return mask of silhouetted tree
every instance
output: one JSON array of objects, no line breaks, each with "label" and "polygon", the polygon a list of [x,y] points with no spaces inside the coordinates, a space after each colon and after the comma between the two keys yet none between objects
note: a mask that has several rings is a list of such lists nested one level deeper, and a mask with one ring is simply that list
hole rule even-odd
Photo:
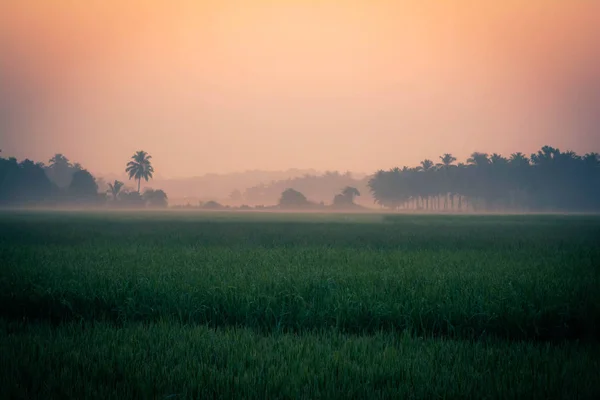
[{"label": "silhouetted tree", "polygon": [[[564,152],[549,146],[545,146],[539,151],[531,155],[531,160],[522,153],[513,153],[509,159],[495,153],[490,156],[485,153],[476,152],[471,155],[465,164],[452,165],[457,160],[448,153],[441,157],[442,162],[433,168],[427,159],[417,168],[397,168],[387,171],[379,171],[370,178],[369,187],[377,203],[390,209],[406,208],[419,209],[424,201],[427,209],[427,198],[434,198],[433,207],[440,208],[440,198],[444,198],[444,209],[448,209],[448,195],[451,201],[449,209],[459,211],[470,209],[475,210],[600,210],[600,157],[595,153],[589,153],[582,157],[571,151]],[[458,203],[453,202],[456,196]]]},{"label": "silhouetted tree", "polygon": [[201,205],[201,208],[208,210],[219,210],[225,208],[220,203],[211,200]]},{"label": "silhouetted tree", "polygon": [[437,164],[440,166],[449,167],[457,160],[452,154],[448,153],[447,153],[440,157],[440,159],[442,162],[441,164]]},{"label": "silhouetted tree", "polygon": [[46,174],[42,166],[29,160],[25,160],[19,164],[15,158],[5,159],[0,157],[0,204],[7,206],[24,205],[34,205],[47,204],[54,199],[57,191],[56,187],[50,180]]},{"label": "silhouetted tree", "polygon": [[342,195],[348,199],[352,202],[354,201],[355,197],[357,197],[361,195],[359,191],[355,187],[347,186],[342,191]]},{"label": "silhouetted tree", "polygon": [[70,197],[80,203],[93,203],[98,201],[98,188],[94,177],[86,170],[79,170],[73,174],[72,182],[69,187],[69,193]]},{"label": "silhouetted tree", "polygon": [[448,208],[448,199],[450,199],[450,204],[451,208],[454,208],[454,198],[455,194],[453,185],[452,180],[455,175],[453,172],[456,167],[452,164],[458,160],[451,153],[446,153],[442,156],[440,156],[441,163],[438,163],[436,166],[439,172],[439,178],[440,193],[444,200],[444,209],[447,210]]},{"label": "silhouetted tree", "polygon": [[335,196],[333,202],[333,206],[337,208],[341,208],[356,207],[356,205],[354,202],[355,197],[360,196],[360,192],[355,187],[348,186],[343,189],[341,193]]},{"label": "silhouetted tree", "polygon": [[131,157],[132,161],[130,161],[127,165],[126,171],[129,175],[129,179],[134,179],[138,181],[138,188],[137,190],[140,194],[141,184],[141,180],[144,179],[147,181],[153,177],[154,170],[152,166],[150,161],[152,157],[144,151],[138,151]]},{"label": "silhouetted tree", "polygon": [[144,193],[143,197],[146,203],[149,207],[156,208],[164,208],[168,207],[168,198],[166,194],[163,190],[159,190],[147,189]]},{"label": "silhouetted tree", "polygon": [[310,205],[306,197],[300,192],[290,188],[281,193],[281,197],[279,201],[279,206],[282,208],[304,208]]},{"label": "silhouetted tree", "polygon": [[126,191],[120,193],[119,198],[119,205],[128,208],[140,208],[145,206],[145,202],[142,196],[139,192],[135,191]]},{"label": "silhouetted tree", "polygon": [[64,155],[59,153],[55,155],[49,160],[49,164],[47,169],[47,173],[50,180],[56,184],[60,188],[68,188],[71,183],[74,174],[76,170],[68,159]]},{"label": "silhouetted tree", "polygon": [[115,180],[113,184],[109,183],[108,185],[110,194],[115,202],[117,201],[120,193],[124,185],[124,183],[120,181],[116,180]]}]

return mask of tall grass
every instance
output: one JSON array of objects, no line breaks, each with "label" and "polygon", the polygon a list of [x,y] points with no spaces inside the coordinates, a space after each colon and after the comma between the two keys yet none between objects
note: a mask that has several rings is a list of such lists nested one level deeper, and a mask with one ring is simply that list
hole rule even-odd
[{"label": "tall grass", "polygon": [[104,323],[70,323],[57,327],[0,320],[0,398],[15,399],[35,398],[52,399],[185,399],[227,398],[234,399],[325,399],[380,398],[423,399],[443,398],[456,399],[596,399],[600,394],[599,377],[600,349],[599,345],[520,343],[491,340],[473,342],[444,339],[422,339],[391,332],[380,332],[367,336],[345,335],[333,330],[295,335],[277,333],[262,335],[248,329],[210,329],[204,326],[183,326],[168,320],[145,324],[126,324],[120,328]]},{"label": "tall grass", "polygon": [[385,219],[362,216],[359,223],[346,220],[356,216],[300,216],[314,223],[292,222],[282,215],[267,222],[249,217],[215,219],[182,214],[173,217],[133,214],[20,214],[0,217],[0,252],[4,264],[0,270],[0,312],[5,318],[54,321],[102,321],[116,323],[164,320],[217,327],[235,326],[251,328],[261,332],[304,332],[332,329],[347,333],[408,330],[418,335],[476,339],[490,335],[513,340],[599,339],[600,328],[600,219],[589,217],[436,217],[428,216]]},{"label": "tall grass", "polygon": [[0,399],[68,398],[127,399],[250,398],[362,398],[593,399],[600,398],[600,218],[587,216],[462,216],[308,215],[155,213],[55,213],[25,212],[0,215]]}]

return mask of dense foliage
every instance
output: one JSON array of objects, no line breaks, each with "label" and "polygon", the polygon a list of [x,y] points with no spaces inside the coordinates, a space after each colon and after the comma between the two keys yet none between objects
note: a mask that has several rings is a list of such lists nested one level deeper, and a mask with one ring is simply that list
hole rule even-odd
[{"label": "dense foliage", "polygon": [[375,199],[380,205],[392,209],[401,209],[495,211],[522,210],[557,211],[600,211],[600,157],[596,152],[580,156],[573,152],[562,152],[558,149],[546,146],[529,158],[521,153],[516,153],[507,158],[497,154],[473,153],[466,164],[454,164],[456,160],[450,153],[440,157],[441,163],[435,164],[430,160],[424,160],[419,167],[411,168],[397,168],[387,171],[379,171],[370,179],[369,185]]},{"label": "dense foliage", "polygon": [[101,206],[137,208],[141,207],[164,208],[168,206],[168,198],[165,192],[161,190],[146,189],[144,193],[140,193],[139,188],[141,179],[147,180],[152,177],[153,169],[150,163],[151,156],[144,152],[137,152],[127,166],[127,171],[132,179],[136,179],[138,184],[138,192],[123,190],[124,182],[116,181],[107,185],[107,190],[100,192],[98,182],[94,176],[79,164],[72,164],[63,154],[57,154],[49,160],[49,166],[29,160],[19,162],[14,158],[5,159],[0,157],[0,206],[7,207],[58,207],[62,206],[71,207],[75,206],[96,207]]}]

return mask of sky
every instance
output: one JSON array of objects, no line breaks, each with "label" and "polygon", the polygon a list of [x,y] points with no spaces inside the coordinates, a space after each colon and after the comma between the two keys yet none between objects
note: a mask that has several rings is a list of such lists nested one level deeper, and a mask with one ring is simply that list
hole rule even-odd
[{"label": "sky", "polygon": [[3,0],[0,5],[0,146],[3,155],[45,161],[59,151],[96,174],[120,173],[136,149],[151,153],[158,177],[182,177],[256,169],[275,170],[294,168],[367,172],[418,163],[425,158],[435,159],[447,151],[463,161],[474,151],[508,154],[518,151],[532,153],[545,144],[582,153],[600,150],[600,1],[590,0],[516,0],[496,1],[454,0],[204,0]]}]

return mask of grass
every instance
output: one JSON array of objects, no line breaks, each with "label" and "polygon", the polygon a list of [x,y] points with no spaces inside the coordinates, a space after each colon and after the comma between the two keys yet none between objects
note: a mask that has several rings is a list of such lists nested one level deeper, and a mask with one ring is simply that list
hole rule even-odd
[{"label": "grass", "polygon": [[409,216],[321,214],[68,213],[21,212],[0,214],[0,317],[5,335],[0,341],[7,364],[0,376],[14,397],[73,398],[163,398],[243,397],[250,398],[311,398],[354,397],[593,398],[600,394],[598,367],[600,339],[600,218],[592,216]]},{"label": "grass", "polygon": [[118,329],[103,323],[90,325],[70,323],[54,329],[46,325],[3,324],[2,328],[10,333],[0,343],[0,349],[5,356],[0,364],[6,397],[12,399],[35,397],[47,399],[82,398],[114,399],[121,398],[159,399],[176,398],[385,398],[450,398],[505,399],[598,398],[600,348],[570,344],[554,345],[495,341],[479,342],[415,338],[408,334],[378,333],[367,336],[344,335],[334,331],[298,335],[282,334],[260,335],[249,329],[227,329],[212,330],[203,326],[187,326],[161,321],[150,324],[126,324]]}]

